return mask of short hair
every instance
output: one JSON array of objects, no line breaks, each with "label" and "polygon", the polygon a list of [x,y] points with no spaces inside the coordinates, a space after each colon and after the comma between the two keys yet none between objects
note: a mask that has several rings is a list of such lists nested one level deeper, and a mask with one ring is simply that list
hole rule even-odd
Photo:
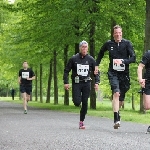
[{"label": "short hair", "polygon": [[87,42],[83,40],[83,42],[82,40],[79,44],[79,49],[83,44],[87,44],[88,46],[88,43]]},{"label": "short hair", "polygon": [[120,25],[116,25],[112,28],[115,29],[116,29],[120,28],[122,31],[122,27]]},{"label": "short hair", "polygon": [[27,61],[22,62],[25,63],[25,62],[28,63]]}]

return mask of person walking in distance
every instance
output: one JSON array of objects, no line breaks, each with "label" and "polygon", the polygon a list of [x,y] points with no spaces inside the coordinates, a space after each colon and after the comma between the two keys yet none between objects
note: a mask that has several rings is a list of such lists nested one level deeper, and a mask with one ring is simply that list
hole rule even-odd
[{"label": "person walking in distance", "polygon": [[11,95],[13,101],[14,99],[15,91],[13,87],[11,90]]},{"label": "person walking in distance", "polygon": [[[64,88],[67,90],[69,90],[70,86],[69,85],[69,78],[68,80],[69,73],[72,69],[72,77],[71,75],[72,83],[72,93],[73,101],[74,105],[78,107],[81,106],[80,115],[79,129],[85,129],[84,122],[85,116],[87,112],[88,106],[88,100],[90,93],[91,84],[91,80],[90,75],[92,71],[94,75],[94,73],[96,63],[93,57],[88,54],[88,43],[85,41],[83,41],[79,43],[79,48],[80,52],[70,58],[64,70],[63,81],[64,79]],[[100,81],[99,76],[99,72],[98,74],[93,76],[95,77],[95,90],[98,90],[98,85]],[[82,105],[79,104],[83,103],[82,104]]]},{"label": "person walking in distance", "polygon": [[104,43],[99,52],[98,56],[96,60],[95,74],[97,73],[98,69],[98,67],[103,57],[105,52],[108,51],[109,55],[109,61],[108,77],[110,84],[112,92],[113,97],[112,101],[112,105],[114,114],[114,129],[118,129],[120,126],[120,118],[119,107],[120,107],[124,104],[125,94],[130,88],[129,66],[130,63],[134,63],[136,59],[135,53],[133,49],[133,47],[130,41],[122,38],[122,30],[121,26],[117,25],[113,27],[113,35],[114,39],[112,40],[110,40]]},{"label": "person walking in distance", "polygon": [[[137,70],[138,78],[139,83],[142,88],[143,100],[144,109],[147,110],[149,110],[150,108],[150,50],[148,50],[148,52],[147,50],[143,56],[142,55],[142,60],[140,62]],[[143,72],[143,68],[145,68],[145,72],[143,77],[143,75],[142,70]],[[150,125],[147,130],[147,132],[150,132]]]},{"label": "person walking in distance", "polygon": [[24,110],[24,114],[27,114],[27,104],[29,100],[30,102],[30,94],[32,91],[32,80],[36,79],[35,78],[35,75],[33,71],[31,70],[33,69],[28,68],[28,64],[27,61],[24,61],[23,64],[23,69],[21,69],[19,70],[19,74],[18,81],[20,85],[20,91],[22,95],[23,101]]}]

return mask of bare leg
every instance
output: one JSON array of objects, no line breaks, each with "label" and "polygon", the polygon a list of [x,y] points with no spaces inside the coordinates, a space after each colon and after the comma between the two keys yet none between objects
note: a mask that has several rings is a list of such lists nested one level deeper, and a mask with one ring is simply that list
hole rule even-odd
[{"label": "bare leg", "polygon": [[119,106],[119,96],[120,96],[119,92],[117,92],[113,94],[112,107],[113,107],[114,117],[114,121],[115,125],[114,123],[114,129],[118,129],[120,127],[119,116],[118,118]]},{"label": "bare leg", "polygon": [[150,95],[145,95],[147,94],[143,93],[143,103],[145,110],[149,110],[150,108]]},{"label": "bare leg", "polygon": [[26,94],[26,100],[27,102],[30,101],[30,95]]},{"label": "bare leg", "polygon": [[25,91],[23,94],[22,92],[23,104],[24,110],[27,110],[27,99]]},{"label": "bare leg", "polygon": [[119,96],[120,96],[119,92],[117,92],[113,94],[113,98],[112,102],[113,112],[118,112],[119,110]]}]

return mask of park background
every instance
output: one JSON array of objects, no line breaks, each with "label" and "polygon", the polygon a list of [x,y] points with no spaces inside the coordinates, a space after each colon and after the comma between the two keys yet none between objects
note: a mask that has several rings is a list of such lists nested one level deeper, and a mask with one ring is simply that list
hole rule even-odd
[{"label": "park background", "polygon": [[[66,109],[69,104],[72,109],[71,90],[65,92],[63,82],[63,73],[65,65],[70,57],[79,52],[79,41],[86,40],[89,44],[89,53],[96,59],[99,51],[103,43],[112,38],[112,27],[118,23],[123,29],[123,38],[128,39],[132,42],[137,58],[136,63],[130,65],[130,73],[131,87],[126,96],[124,109],[136,111],[145,112],[142,103],[141,93],[139,93],[140,87],[137,78],[137,66],[141,59],[144,52],[150,48],[150,0],[80,0],[82,1],[74,0],[1,0],[0,3],[0,57],[0,93],[1,99],[10,100],[10,92],[13,87],[15,91],[16,100],[19,100],[20,95],[18,81],[18,72],[22,67],[23,61],[27,61],[30,65],[36,75],[36,79],[33,83],[32,101],[41,105],[45,104],[50,106],[52,104],[57,105]],[[94,90],[93,86],[93,82],[91,86],[92,88],[89,100],[89,108],[100,110],[111,110],[111,92],[107,76],[108,64],[109,64],[108,53],[107,52],[99,67],[101,74],[101,82],[99,86],[100,97]]]}]

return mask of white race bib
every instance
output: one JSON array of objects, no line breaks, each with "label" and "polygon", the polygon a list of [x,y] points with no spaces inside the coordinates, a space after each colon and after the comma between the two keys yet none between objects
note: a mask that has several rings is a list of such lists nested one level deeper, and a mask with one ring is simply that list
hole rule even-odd
[{"label": "white race bib", "polygon": [[89,65],[85,65],[77,64],[77,74],[83,76],[87,76],[89,72]]},{"label": "white race bib", "polygon": [[22,72],[22,78],[24,79],[29,78],[29,72]]},{"label": "white race bib", "polygon": [[[114,58],[113,61],[113,69],[119,71],[124,71],[125,69],[125,64],[115,64],[114,62]],[[122,60],[124,59],[119,59]]]}]

